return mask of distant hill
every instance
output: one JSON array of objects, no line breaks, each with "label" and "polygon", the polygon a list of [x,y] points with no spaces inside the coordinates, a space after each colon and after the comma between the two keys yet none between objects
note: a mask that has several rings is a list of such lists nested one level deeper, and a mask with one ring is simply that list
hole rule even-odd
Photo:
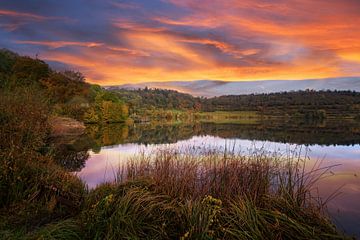
[{"label": "distant hill", "polygon": [[310,89],[313,90],[345,90],[360,91],[360,77],[346,77],[344,78],[332,78],[320,79],[298,80],[278,80],[256,81],[238,81],[232,82],[212,80],[184,81],[155,82],[151,82],[132,84],[127,84],[115,86],[107,86],[106,88],[114,90],[123,88],[128,89],[151,88],[168,89],[190,94],[194,96],[198,96],[211,97],[225,95],[235,95],[259,93],[269,93],[287,91],[294,91]]}]

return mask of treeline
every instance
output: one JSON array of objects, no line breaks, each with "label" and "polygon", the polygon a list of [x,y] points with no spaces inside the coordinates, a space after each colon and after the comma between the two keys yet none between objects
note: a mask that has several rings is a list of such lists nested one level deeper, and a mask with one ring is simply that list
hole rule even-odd
[{"label": "treeline", "polygon": [[[46,98],[48,105],[51,109],[51,114],[56,115],[68,116],[81,121],[90,122],[119,122],[123,121],[127,118],[128,112],[127,107],[123,101],[114,94],[103,89],[99,86],[86,83],[85,78],[80,72],[70,71],[59,72],[52,69],[44,61],[24,56],[20,56],[8,50],[0,49],[0,90],[3,94],[7,92],[13,93],[22,88],[27,89]],[[23,107],[27,107],[25,102]]]},{"label": "treeline", "polygon": [[254,110],[256,109],[261,111],[267,108],[286,108],[290,107],[319,109],[320,108],[343,109],[344,107],[351,108],[351,106],[359,107],[360,101],[360,93],[352,91],[319,91],[308,90],[304,91],[298,91],[262,94],[238,95],[232,95],[216,97],[208,99],[202,99],[202,109],[206,111],[217,111],[221,110],[228,111]]},{"label": "treeline", "polygon": [[200,99],[196,98],[189,94],[181,93],[173,90],[159,89],[149,89],[149,88],[129,90],[127,89],[118,89],[109,87],[108,90],[114,93],[126,102],[129,106],[131,112],[137,112],[147,110],[161,109],[166,110],[174,110],[172,109],[181,110],[201,110],[201,106]]},{"label": "treeline", "polygon": [[357,118],[360,110],[360,93],[352,91],[314,91],[310,90],[262,94],[238,95],[232,95],[209,98],[201,98],[171,90],[151,89],[146,88],[134,90],[122,89],[113,89],[109,89],[116,94],[128,104],[132,113],[144,112],[144,109],[149,110],[170,110],[201,111],[205,112],[224,111],[256,111],[265,115],[272,115],[279,116],[290,115],[296,117],[302,117],[310,119],[323,119],[330,116],[341,115],[348,117]]}]

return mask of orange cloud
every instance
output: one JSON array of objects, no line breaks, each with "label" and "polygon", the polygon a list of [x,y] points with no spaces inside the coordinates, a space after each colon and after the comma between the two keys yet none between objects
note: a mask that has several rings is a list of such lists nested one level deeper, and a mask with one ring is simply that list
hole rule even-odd
[{"label": "orange cloud", "polygon": [[14,42],[21,44],[41,45],[46,46],[52,48],[57,48],[69,46],[91,47],[98,47],[104,45],[104,43],[90,42],[84,42],[66,41],[23,41],[19,40]]},{"label": "orange cloud", "polygon": [[355,62],[360,64],[360,49],[357,49],[357,51],[352,50],[350,51],[344,51],[342,50],[338,52],[339,57],[345,60]]},{"label": "orange cloud", "polygon": [[[183,61],[187,66],[190,62],[195,65],[211,65],[211,60],[203,58],[198,52],[184,44],[179,41],[179,37],[167,33],[161,32],[130,32],[122,35],[122,39],[125,39],[130,47],[141,51],[154,53],[149,55],[153,57],[152,61],[157,62],[161,65],[166,63],[162,61]],[[160,56],[160,58],[156,59],[156,56]]]},{"label": "orange cloud", "polygon": [[184,26],[199,27],[214,28],[219,27],[219,26],[224,23],[219,22],[216,18],[207,17],[209,18],[201,18],[195,19],[197,18],[187,19],[185,18],[180,20],[176,20],[162,17],[156,17],[152,19],[154,20],[164,24],[171,25],[180,26]]},{"label": "orange cloud", "polygon": [[208,45],[214,46],[223,52],[226,53],[233,55],[236,58],[241,58],[245,56],[252,55],[253,55],[259,52],[259,49],[238,49],[235,47],[227,43],[215,40],[209,39],[182,39],[181,42],[194,43]]},{"label": "orange cloud", "polygon": [[167,29],[163,28],[161,28],[149,26],[124,19],[117,19],[112,22],[112,25],[120,29],[132,31],[143,32],[161,32]]},{"label": "orange cloud", "polygon": [[[100,48],[95,48],[81,56],[48,52],[44,55],[46,60],[56,61],[69,63],[74,66],[76,70],[81,70],[87,77],[88,81],[95,83],[99,83],[107,85],[111,85],[128,82],[134,83],[138,82],[155,81],[188,80],[197,79],[216,79],[233,81],[241,79],[246,80],[263,80],[275,75],[281,80],[290,79],[317,78],[334,77],[342,75],[337,70],[330,67],[325,67],[315,61],[291,66],[284,65],[279,65],[275,68],[271,65],[267,66],[261,65],[250,67],[228,67],[205,61],[203,64],[198,64],[186,69],[169,69],[165,66],[160,64],[155,64],[152,66],[137,66],[132,63],[128,56],[117,55],[113,55],[104,51]],[[94,61],[92,60],[101,55],[101,59]]]},{"label": "orange cloud", "polygon": [[116,52],[126,53],[130,55],[137,56],[147,57],[151,55],[150,54],[144,51],[131,49],[126,48],[122,47],[110,47],[112,46],[108,47],[108,49]]}]

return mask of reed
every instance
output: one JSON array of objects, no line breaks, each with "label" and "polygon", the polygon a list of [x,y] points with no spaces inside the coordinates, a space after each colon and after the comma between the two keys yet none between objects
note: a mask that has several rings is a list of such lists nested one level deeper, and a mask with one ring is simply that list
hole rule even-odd
[{"label": "reed", "polygon": [[263,149],[251,149],[247,154],[235,152],[227,149],[223,150],[207,148],[196,148],[176,149],[164,147],[149,153],[142,153],[135,156],[119,168],[116,182],[121,183],[138,179],[145,179],[151,183],[156,191],[181,199],[196,199],[208,195],[225,200],[240,196],[256,201],[267,195],[282,196],[290,196],[303,205],[311,196],[310,190],[318,177],[319,169],[313,169],[309,172],[305,172],[305,164],[307,160],[307,154],[299,152],[283,153],[268,153]]},{"label": "reed", "polygon": [[99,239],[114,239],[118,238],[129,239],[345,239],[346,237],[339,233],[326,216],[322,202],[314,194],[311,188],[315,180],[320,178],[330,168],[305,170],[306,154],[293,153],[283,154],[270,154],[261,149],[246,155],[227,151],[194,148],[184,149],[161,148],[151,153],[142,153],[136,156],[119,170],[117,182],[104,184],[91,191],[86,201],[86,206],[83,212],[83,223],[88,237]]}]

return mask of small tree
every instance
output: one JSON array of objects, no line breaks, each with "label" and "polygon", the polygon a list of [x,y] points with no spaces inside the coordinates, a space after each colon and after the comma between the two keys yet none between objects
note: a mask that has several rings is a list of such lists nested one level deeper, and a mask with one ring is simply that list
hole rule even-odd
[{"label": "small tree", "polygon": [[87,123],[98,123],[100,120],[100,118],[96,110],[94,109],[96,108],[90,108],[85,112],[84,117],[84,122]]},{"label": "small tree", "polygon": [[107,123],[110,122],[111,117],[110,116],[110,110],[112,103],[111,101],[102,101],[101,104],[102,121]]}]

